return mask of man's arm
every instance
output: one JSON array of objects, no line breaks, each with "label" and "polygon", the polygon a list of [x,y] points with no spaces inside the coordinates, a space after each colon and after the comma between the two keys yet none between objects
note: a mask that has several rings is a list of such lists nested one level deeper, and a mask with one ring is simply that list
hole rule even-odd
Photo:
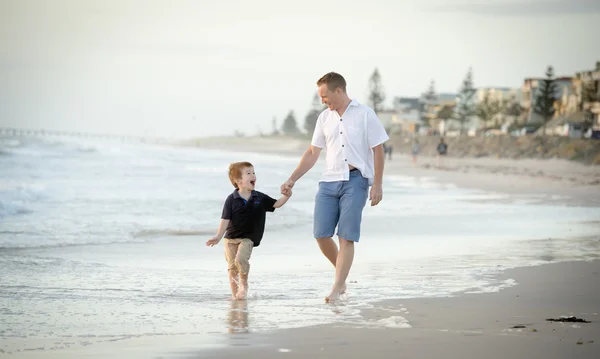
[{"label": "man's arm", "polygon": [[371,206],[375,206],[381,201],[383,196],[382,185],[382,181],[385,155],[382,144],[373,147],[374,157],[374,182],[371,188],[370,193]]},{"label": "man's arm", "polygon": [[382,181],[384,168],[385,156],[383,145],[378,145],[373,148],[374,158],[374,185],[382,186]]},{"label": "man's arm", "polygon": [[294,186],[295,182],[299,179],[305,174],[314,166],[318,159],[322,148],[317,147],[313,145],[310,145],[303,155],[298,166],[297,167],[286,182],[281,186],[281,193],[285,195],[291,195],[288,191]]},{"label": "man's arm", "polygon": [[321,148],[311,145],[310,145],[303,155],[298,166],[292,174],[288,180],[295,182],[299,179],[311,169],[315,165],[318,160],[321,150]]}]

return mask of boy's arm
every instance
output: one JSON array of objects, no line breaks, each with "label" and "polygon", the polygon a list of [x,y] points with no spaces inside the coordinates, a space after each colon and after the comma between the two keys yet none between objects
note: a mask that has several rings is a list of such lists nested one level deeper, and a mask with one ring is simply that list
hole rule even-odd
[{"label": "boy's arm", "polygon": [[289,196],[284,195],[280,198],[273,204],[273,208],[279,208],[283,206],[289,199],[291,196],[292,192],[290,189],[288,192]]},{"label": "boy's arm", "polygon": [[213,246],[219,243],[220,241],[223,237],[229,224],[230,220],[228,219],[222,219],[219,226],[217,233],[214,237],[207,241],[206,244],[208,246]]},{"label": "boy's arm", "polygon": [[215,234],[215,238],[222,239],[226,231],[230,221],[229,219],[221,219],[219,227],[216,236]]}]

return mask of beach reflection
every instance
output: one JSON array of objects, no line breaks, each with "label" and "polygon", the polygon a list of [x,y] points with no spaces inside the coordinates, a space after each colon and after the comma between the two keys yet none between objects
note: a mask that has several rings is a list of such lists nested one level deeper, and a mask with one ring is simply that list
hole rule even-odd
[{"label": "beach reflection", "polygon": [[248,308],[246,300],[230,300],[230,306],[229,313],[227,321],[228,323],[228,328],[230,333],[248,333]]}]

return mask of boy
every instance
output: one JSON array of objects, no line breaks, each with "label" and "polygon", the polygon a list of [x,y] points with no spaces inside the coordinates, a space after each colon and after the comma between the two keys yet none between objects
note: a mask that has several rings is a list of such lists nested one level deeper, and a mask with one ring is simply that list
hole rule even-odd
[{"label": "boy", "polygon": [[235,189],[227,198],[223,208],[220,225],[217,234],[211,239],[206,242],[206,246],[215,246],[225,234],[224,246],[232,295],[233,299],[245,299],[248,291],[248,285],[249,261],[253,247],[259,246],[264,232],[266,212],[272,212],[286,203],[291,196],[291,192],[287,193],[278,200],[276,200],[265,194],[255,190],[256,178],[253,165],[248,162],[236,162],[229,165],[229,178]]}]

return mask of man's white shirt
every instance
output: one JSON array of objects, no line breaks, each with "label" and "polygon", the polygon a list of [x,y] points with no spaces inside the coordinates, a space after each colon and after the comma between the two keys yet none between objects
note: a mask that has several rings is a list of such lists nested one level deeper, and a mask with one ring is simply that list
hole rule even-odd
[{"label": "man's white shirt", "polygon": [[326,163],[320,181],[328,182],[349,180],[349,169],[347,165],[351,165],[359,170],[365,178],[369,179],[369,186],[374,184],[374,163],[373,148],[387,141],[389,137],[379,119],[373,110],[353,99],[343,115],[340,117],[337,111],[326,109],[319,116],[317,120],[311,143],[315,147],[324,148],[326,152]]}]

